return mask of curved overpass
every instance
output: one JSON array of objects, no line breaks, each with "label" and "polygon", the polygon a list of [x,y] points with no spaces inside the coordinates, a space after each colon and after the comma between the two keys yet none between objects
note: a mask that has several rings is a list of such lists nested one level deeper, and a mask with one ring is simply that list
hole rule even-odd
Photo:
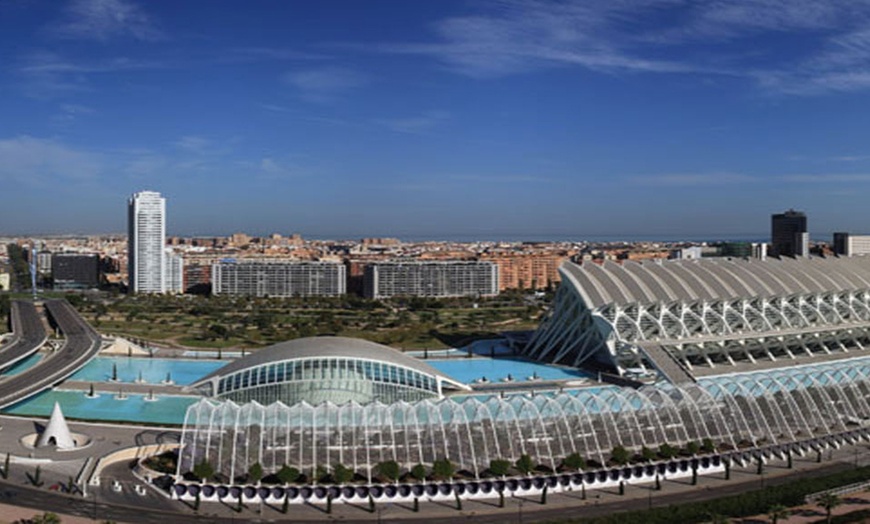
[{"label": "curved overpass", "polygon": [[34,303],[23,301],[13,301],[11,305],[10,320],[13,334],[12,341],[7,345],[0,349],[0,370],[8,368],[35,353],[45,342],[47,338],[47,334]]},{"label": "curved overpass", "polygon": [[64,335],[66,339],[62,347],[31,368],[0,383],[0,408],[5,408],[43,391],[62,381],[82,367],[98,353],[101,347],[101,338],[97,332],[81,318],[66,300],[46,300],[45,304],[46,312]]}]

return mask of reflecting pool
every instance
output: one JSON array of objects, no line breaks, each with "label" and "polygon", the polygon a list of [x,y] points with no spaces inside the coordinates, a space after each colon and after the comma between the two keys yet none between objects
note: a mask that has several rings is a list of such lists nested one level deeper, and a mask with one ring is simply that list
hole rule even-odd
[{"label": "reflecting pool", "polygon": [[71,376],[69,380],[93,382],[110,382],[115,368],[117,369],[117,377],[119,382],[131,383],[137,381],[141,375],[143,383],[158,384],[165,380],[168,373],[174,383],[180,385],[187,385],[227,364],[229,360],[199,360],[134,357],[100,357],[95,358],[80,370]]}]

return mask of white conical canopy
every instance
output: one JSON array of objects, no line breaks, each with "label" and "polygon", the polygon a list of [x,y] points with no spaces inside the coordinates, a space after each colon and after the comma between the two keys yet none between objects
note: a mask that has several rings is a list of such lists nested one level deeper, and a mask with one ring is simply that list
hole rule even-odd
[{"label": "white conical canopy", "polygon": [[60,450],[72,449],[76,447],[70,431],[60,407],[59,403],[56,401],[54,407],[46,428],[40,436],[37,443],[37,447],[42,447],[54,444]]}]

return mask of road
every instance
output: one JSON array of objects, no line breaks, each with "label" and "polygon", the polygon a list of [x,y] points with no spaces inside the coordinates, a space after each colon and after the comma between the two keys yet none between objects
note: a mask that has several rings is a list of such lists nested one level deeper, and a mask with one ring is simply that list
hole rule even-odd
[{"label": "road", "polygon": [[[83,366],[97,354],[101,347],[101,337],[93,328],[89,326],[65,300],[46,300],[45,305],[46,310],[66,338],[65,342],[61,348],[45,358],[36,365],[0,383],[0,408],[5,408],[32,396],[61,382]],[[22,338],[31,336],[26,334]]]},{"label": "road", "polygon": [[11,303],[10,319],[13,335],[11,343],[0,349],[0,370],[7,368],[35,353],[47,340],[47,334],[35,305],[31,302],[16,300]]}]

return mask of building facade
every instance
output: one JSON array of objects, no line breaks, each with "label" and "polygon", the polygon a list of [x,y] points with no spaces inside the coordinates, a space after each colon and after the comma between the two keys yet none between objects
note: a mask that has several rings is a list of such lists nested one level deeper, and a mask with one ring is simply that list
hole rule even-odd
[{"label": "building facade", "polygon": [[52,255],[50,266],[54,289],[62,290],[77,289],[89,289],[98,287],[100,283],[100,260],[97,254],[57,253]]},{"label": "building facade", "polygon": [[499,277],[498,266],[493,262],[470,261],[430,261],[424,262],[414,261],[412,262],[385,262],[369,264],[365,269],[364,284],[364,296],[373,299],[402,296],[443,297],[468,296],[493,296],[498,294],[499,286]]},{"label": "building facade", "polygon": [[836,232],[833,236],[833,245],[834,253],[841,256],[861,256],[870,254],[870,235],[853,235],[843,232]]},{"label": "building facade", "polygon": [[632,368],[655,369],[674,381],[691,380],[686,373],[692,369],[734,365],[738,362],[793,360],[797,357],[821,357],[870,347],[870,258],[787,258],[763,260],[711,259],[666,262],[583,264],[566,263],[562,268],[563,280],[552,307],[524,351],[529,356],[539,360],[575,366],[596,361],[622,372]]},{"label": "building facade", "polygon": [[789,210],[783,213],[771,215],[771,256],[809,256],[809,236],[807,226],[807,218],[804,213],[793,210]]},{"label": "building facade", "polygon": [[494,263],[498,266],[499,280],[499,292],[511,289],[545,289],[560,282],[560,276],[558,270],[562,263],[569,259],[568,254],[533,253],[507,254],[496,253],[483,255],[480,260]]},{"label": "building facade", "polygon": [[175,253],[170,250],[166,250],[165,255],[165,292],[179,294],[185,292],[184,281],[184,259],[181,254]]},{"label": "building facade", "polygon": [[133,293],[166,293],[165,276],[166,270],[165,263],[165,200],[158,192],[144,191],[132,195],[128,202],[128,270],[129,290]]},{"label": "building facade", "polygon": [[212,295],[239,295],[279,297],[310,296],[338,296],[346,293],[346,269],[343,264],[327,262],[290,262],[242,261],[226,260],[212,265]]}]

